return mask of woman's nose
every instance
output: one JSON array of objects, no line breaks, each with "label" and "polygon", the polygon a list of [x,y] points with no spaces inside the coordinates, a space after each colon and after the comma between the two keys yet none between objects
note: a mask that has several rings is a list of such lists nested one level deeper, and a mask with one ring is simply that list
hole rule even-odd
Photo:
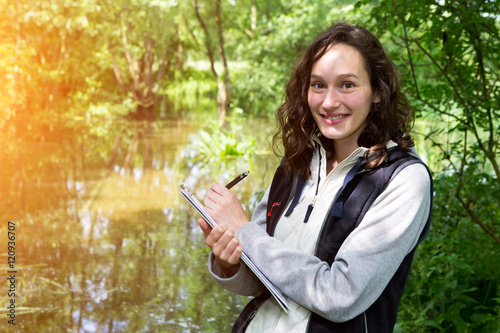
[{"label": "woman's nose", "polygon": [[323,108],[327,110],[338,108],[340,105],[340,97],[338,93],[335,90],[331,89],[333,90],[328,90],[325,95],[325,97],[323,101]]}]

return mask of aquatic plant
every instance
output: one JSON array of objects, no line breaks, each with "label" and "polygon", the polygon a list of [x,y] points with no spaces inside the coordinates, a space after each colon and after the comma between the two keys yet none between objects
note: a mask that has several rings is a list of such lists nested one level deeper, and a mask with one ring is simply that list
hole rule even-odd
[{"label": "aquatic plant", "polygon": [[193,147],[198,154],[192,160],[204,164],[213,164],[218,165],[222,162],[224,163],[227,159],[236,158],[240,158],[249,159],[255,155],[255,139],[249,137],[241,134],[242,125],[238,125],[233,123],[227,128],[222,128],[218,126],[216,122],[211,122],[207,128],[200,131],[198,140],[194,142]]}]

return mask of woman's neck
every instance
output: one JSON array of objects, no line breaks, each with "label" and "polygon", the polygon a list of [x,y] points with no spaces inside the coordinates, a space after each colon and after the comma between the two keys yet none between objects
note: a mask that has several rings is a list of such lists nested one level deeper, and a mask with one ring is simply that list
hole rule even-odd
[{"label": "woman's neck", "polygon": [[327,162],[326,171],[328,175],[332,171],[343,161],[347,158],[359,147],[357,142],[349,144],[342,143],[344,144],[337,143],[334,139],[334,154]]}]

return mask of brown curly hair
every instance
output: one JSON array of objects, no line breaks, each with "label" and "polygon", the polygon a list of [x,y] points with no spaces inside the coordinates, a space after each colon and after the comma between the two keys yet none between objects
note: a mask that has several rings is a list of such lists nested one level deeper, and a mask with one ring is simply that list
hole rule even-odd
[{"label": "brown curly hair", "polygon": [[[331,44],[339,43],[354,47],[361,55],[364,60],[364,66],[369,75],[373,93],[380,95],[380,102],[372,103],[367,120],[367,124],[358,139],[358,145],[369,148],[365,156],[367,163],[366,169],[373,169],[380,165],[389,154],[385,144],[390,140],[396,142],[405,152],[414,144],[409,134],[413,125],[414,115],[406,97],[401,91],[401,86],[395,65],[388,57],[379,41],[365,28],[344,23],[339,23],[330,27],[316,38],[305,51],[296,65],[286,86],[285,101],[277,111],[277,127],[273,139],[273,150],[279,156],[279,145],[283,145],[285,157],[282,164],[288,174],[293,170],[306,180],[310,174],[309,166],[311,153],[313,149],[311,138],[313,134],[321,135],[309,108],[308,101],[308,92],[313,64],[323,56]],[[326,149],[333,155],[333,141],[322,136],[322,142],[326,145]]]}]

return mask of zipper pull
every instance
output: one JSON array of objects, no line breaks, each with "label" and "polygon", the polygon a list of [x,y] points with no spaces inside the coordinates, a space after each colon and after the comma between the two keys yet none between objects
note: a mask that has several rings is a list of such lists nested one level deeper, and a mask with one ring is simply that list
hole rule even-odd
[{"label": "zipper pull", "polygon": [[317,197],[318,196],[314,196],[314,197],[311,203],[308,207],[306,214],[306,215],[303,222],[306,223],[307,223],[314,207]]},{"label": "zipper pull", "polygon": [[274,208],[275,207],[279,206],[279,202],[275,202],[272,206],[268,214],[269,218],[271,216],[272,212],[272,211]]}]

